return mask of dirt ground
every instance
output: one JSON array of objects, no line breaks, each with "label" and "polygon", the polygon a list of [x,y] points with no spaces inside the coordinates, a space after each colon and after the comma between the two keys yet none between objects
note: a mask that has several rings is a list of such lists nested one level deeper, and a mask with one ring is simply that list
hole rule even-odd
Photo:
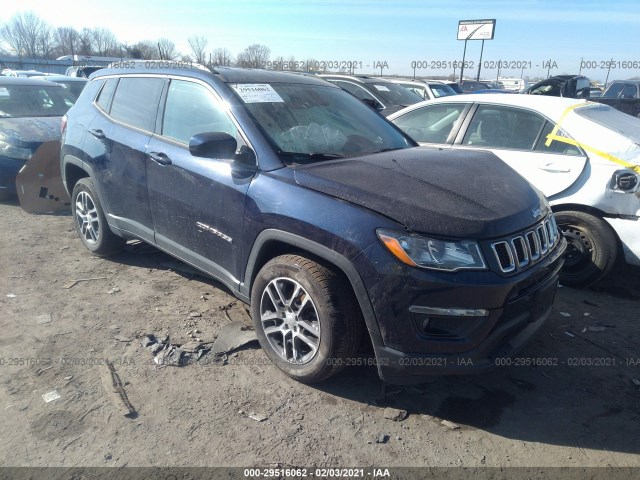
[{"label": "dirt ground", "polygon": [[[29,216],[15,203],[0,203],[0,410],[1,423],[0,466],[265,466],[269,465],[342,467],[349,466],[579,466],[640,467],[640,328],[640,269],[620,267],[612,278],[586,291],[561,287],[551,317],[542,331],[512,364],[480,376],[442,378],[420,386],[383,388],[373,367],[354,367],[317,386],[306,386],[289,379],[270,364],[255,342],[230,355],[225,365],[208,362],[180,367],[154,365],[152,354],[140,346],[139,338],[150,332],[183,343],[196,328],[204,341],[215,339],[224,324],[240,320],[251,323],[244,306],[212,280],[175,270],[178,264],[168,256],[144,245],[130,244],[124,252],[106,260],[91,256],[78,240],[69,215]],[[103,388],[100,364],[104,358],[111,360],[138,415],[126,418]],[[385,407],[407,410],[409,416],[400,422],[385,418]],[[42,396],[55,390],[61,397],[47,403]],[[253,413],[267,417],[261,422],[250,417]]]}]

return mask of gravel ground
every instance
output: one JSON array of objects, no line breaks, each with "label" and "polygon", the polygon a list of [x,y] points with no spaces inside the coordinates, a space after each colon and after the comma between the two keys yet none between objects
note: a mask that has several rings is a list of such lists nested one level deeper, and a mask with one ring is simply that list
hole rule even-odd
[{"label": "gravel ground", "polygon": [[[1,466],[258,466],[279,465],[316,467],[388,466],[549,466],[640,467],[640,368],[639,335],[640,269],[621,267],[607,280],[588,290],[560,288],[550,320],[530,345],[509,365],[480,376],[441,378],[416,387],[383,387],[372,367],[354,367],[319,385],[305,386],[288,378],[271,365],[254,341],[229,355],[225,365],[206,356],[198,363],[182,367],[158,366],[139,340],[146,334],[168,335],[173,343],[185,343],[195,334],[205,341],[215,340],[224,324],[250,321],[246,308],[215,281],[194,275],[168,256],[142,244],[129,244],[124,252],[106,260],[91,256],[76,236],[70,216],[38,216],[26,214],[14,203],[0,203],[0,326],[0,410],[3,441],[0,445]],[[111,361],[136,414],[125,417],[103,386],[104,359]],[[55,390],[60,397],[47,403],[42,396]],[[406,419],[397,420],[397,410],[407,411]]]}]

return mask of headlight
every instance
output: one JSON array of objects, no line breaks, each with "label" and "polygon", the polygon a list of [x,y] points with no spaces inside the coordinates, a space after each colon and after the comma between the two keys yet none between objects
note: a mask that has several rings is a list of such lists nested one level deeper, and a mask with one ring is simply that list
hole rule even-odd
[{"label": "headlight", "polygon": [[376,234],[386,247],[397,259],[410,266],[449,271],[454,271],[464,269],[470,269],[479,270],[487,268],[478,244],[473,241],[451,241],[432,238],[396,231],[379,229]]},{"label": "headlight", "polygon": [[0,156],[21,160],[29,160],[32,155],[32,151],[29,149],[18,147],[9,143],[0,140]]}]

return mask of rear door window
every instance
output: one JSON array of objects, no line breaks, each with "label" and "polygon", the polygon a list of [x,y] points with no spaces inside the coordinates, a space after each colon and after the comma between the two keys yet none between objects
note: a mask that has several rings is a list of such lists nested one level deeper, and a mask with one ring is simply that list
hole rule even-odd
[{"label": "rear door window", "polygon": [[100,109],[109,114],[109,109],[111,105],[111,101],[113,97],[117,84],[118,80],[116,77],[107,79],[96,100],[96,104],[98,105]]},{"label": "rear door window", "polygon": [[462,143],[464,145],[486,148],[532,150],[546,121],[543,117],[533,112],[516,108],[487,105],[480,105],[477,110],[467,130]]},{"label": "rear door window", "polygon": [[155,125],[159,102],[165,80],[160,78],[144,77],[126,77],[120,79],[112,103],[110,114],[113,118],[126,124],[146,131],[153,132]]},{"label": "rear door window", "polygon": [[[555,128],[555,124],[547,121],[540,137],[535,147],[535,151],[545,153],[552,153],[566,155],[582,155],[582,152],[569,135],[561,129],[556,130],[555,136],[561,138],[554,138],[547,146],[548,137]],[[567,141],[562,141],[565,137]]]}]

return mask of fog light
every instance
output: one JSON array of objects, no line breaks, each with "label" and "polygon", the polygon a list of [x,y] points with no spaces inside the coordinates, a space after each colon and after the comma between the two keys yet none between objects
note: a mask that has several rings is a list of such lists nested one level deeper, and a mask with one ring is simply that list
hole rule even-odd
[{"label": "fog light", "polygon": [[455,340],[459,341],[464,339],[483,324],[484,324],[489,313],[487,309],[438,308],[414,305],[409,308],[410,316],[414,324],[418,329],[421,334],[432,340],[443,339]]}]

